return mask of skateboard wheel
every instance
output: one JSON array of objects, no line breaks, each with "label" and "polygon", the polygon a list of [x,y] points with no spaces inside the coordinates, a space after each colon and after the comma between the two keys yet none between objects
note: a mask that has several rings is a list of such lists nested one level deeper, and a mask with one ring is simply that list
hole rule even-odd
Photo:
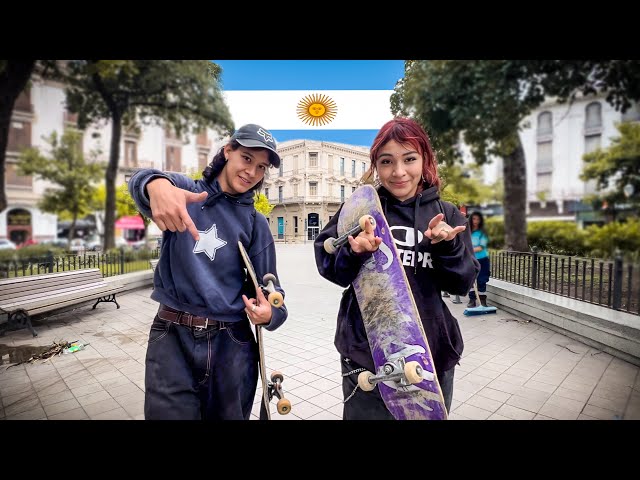
[{"label": "skateboard wheel", "polygon": [[290,413],[291,409],[291,403],[288,399],[282,398],[284,399],[280,399],[277,403],[277,410],[279,414],[284,415]]},{"label": "skateboard wheel", "polygon": [[335,240],[335,238],[331,237],[325,240],[323,245],[326,252],[330,254],[331,254],[335,253],[336,249],[336,248],[333,243]]},{"label": "skateboard wheel", "polygon": [[282,373],[278,371],[273,371],[270,378],[273,383],[277,383],[278,381],[282,382],[284,378]]},{"label": "skateboard wheel", "polygon": [[371,383],[368,379],[374,375],[371,372],[367,371],[362,371],[358,376],[358,386],[364,391],[370,391],[374,389],[375,388],[375,384]]},{"label": "skateboard wheel", "polygon": [[414,384],[419,383],[423,380],[422,373],[422,367],[419,362],[415,361],[411,361],[406,363],[404,367],[404,373],[406,378],[409,383]]},{"label": "skateboard wheel", "polygon": [[268,295],[268,300],[271,305],[277,308],[281,308],[281,307],[283,303],[283,297],[281,293],[279,292],[273,292]]},{"label": "skateboard wheel", "polygon": [[371,224],[374,229],[376,225],[376,223],[375,219],[373,216],[369,215],[363,215],[359,220],[359,224],[360,228],[364,231],[366,226],[367,221]]}]

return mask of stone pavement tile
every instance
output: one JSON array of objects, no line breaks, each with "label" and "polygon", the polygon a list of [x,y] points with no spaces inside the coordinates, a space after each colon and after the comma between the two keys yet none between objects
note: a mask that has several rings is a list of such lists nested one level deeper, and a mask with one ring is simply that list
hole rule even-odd
[{"label": "stone pavement tile", "polygon": [[563,408],[567,410],[574,411],[580,413],[585,405],[585,402],[581,400],[577,400],[564,397],[553,394],[546,400],[545,404],[558,406]]},{"label": "stone pavement tile", "polygon": [[334,414],[326,410],[324,410],[319,413],[308,418],[308,420],[342,420],[342,417]]},{"label": "stone pavement tile", "polygon": [[[505,403],[509,397],[513,394],[506,392],[489,387],[485,387],[476,394],[490,399],[495,400],[501,403]],[[455,385],[454,387],[454,399],[455,397]]]},{"label": "stone pavement tile", "polygon": [[113,398],[108,398],[88,405],[86,405],[83,407],[87,414],[93,419],[97,415],[120,408],[122,407]]},{"label": "stone pavement tile", "polygon": [[640,420],[640,392],[635,390],[634,390],[631,395],[627,406],[624,415],[624,419],[633,420]]},{"label": "stone pavement tile", "polygon": [[545,403],[545,400],[535,399],[513,394],[506,402],[507,405],[513,406],[530,412],[537,413]]},{"label": "stone pavement tile", "polygon": [[499,378],[497,378],[487,385],[489,388],[511,394],[515,393],[520,387],[519,385],[505,381]]},{"label": "stone pavement tile", "polygon": [[586,403],[596,406],[615,411],[624,411],[629,399],[631,395],[631,388],[625,388],[618,391],[600,388],[596,388]]},{"label": "stone pavement tile", "polygon": [[30,381],[28,382],[10,386],[6,386],[0,389],[0,394],[3,398],[11,396],[18,394],[30,392],[30,393],[35,395],[36,391]]},{"label": "stone pavement tile", "polygon": [[11,399],[5,399],[3,396],[3,404],[5,412],[5,416],[9,418],[21,413],[29,411],[37,408],[38,407],[42,407],[39,400],[37,396],[34,395],[26,398],[24,397],[11,397]]},{"label": "stone pavement tile", "polygon": [[470,420],[469,418],[465,417],[464,416],[452,411],[448,416],[448,419],[451,420]]},{"label": "stone pavement tile", "polygon": [[533,419],[534,420],[555,420],[554,418],[548,417],[544,415],[537,414]]},{"label": "stone pavement tile", "polygon": [[65,382],[59,377],[51,379],[51,383],[47,385],[42,383],[42,387],[39,387],[34,384],[34,388],[39,396],[42,397],[62,392],[69,390],[69,388]]},{"label": "stone pavement tile", "polygon": [[500,375],[496,380],[498,381],[505,382],[518,386],[524,385],[529,379],[529,377],[524,377],[510,374],[505,372]]},{"label": "stone pavement tile", "polygon": [[514,406],[505,404],[500,407],[495,413],[516,420],[531,420],[535,415],[534,413]]},{"label": "stone pavement tile", "polygon": [[76,399],[70,389],[66,389],[60,392],[48,395],[43,396],[39,394],[40,400],[43,407],[67,400]]},{"label": "stone pavement tile", "polygon": [[558,396],[586,402],[590,396],[589,392],[574,390],[563,386],[559,386],[553,393]]},{"label": "stone pavement tile", "polygon": [[40,420],[47,419],[46,413],[42,407],[38,405],[34,408],[9,415],[6,416],[6,420]]},{"label": "stone pavement tile", "polygon": [[290,390],[290,393],[304,400],[308,400],[310,398],[318,395],[323,392],[315,388],[308,385],[303,385],[294,389]]},{"label": "stone pavement tile", "polygon": [[105,390],[100,390],[93,393],[90,393],[86,395],[80,396],[75,395],[79,402],[83,407],[87,407],[87,406],[100,401],[107,399],[112,398]]},{"label": "stone pavement tile", "polygon": [[327,410],[333,406],[342,403],[341,400],[327,393],[321,393],[321,394],[308,398],[307,401],[323,409],[323,410]]},{"label": "stone pavement tile", "polygon": [[93,420],[130,420],[131,417],[122,407],[102,413],[90,417]]},{"label": "stone pavement tile", "polygon": [[323,411],[321,407],[318,406],[307,401],[303,401],[295,405],[295,412],[292,405],[291,414],[295,414],[298,417],[302,419],[307,419]]},{"label": "stone pavement tile", "polygon": [[[465,404],[480,408],[484,410],[488,411],[492,413],[496,411],[503,403],[499,401],[492,399],[476,394],[466,400]],[[452,410],[456,410],[455,409],[452,403]]]},{"label": "stone pavement tile", "polygon": [[495,413],[494,413],[488,417],[488,420],[513,420],[512,418],[508,417]]},{"label": "stone pavement tile", "polygon": [[48,420],[82,420],[89,419],[89,417],[83,408],[75,408],[77,409],[70,410],[54,415],[48,416]]},{"label": "stone pavement tile", "polygon": [[96,381],[94,383],[82,384],[78,384],[78,386],[74,387],[70,385],[70,389],[76,398],[81,398],[88,395],[93,394],[97,392],[103,392],[105,391],[101,384]]},{"label": "stone pavement tile", "polygon": [[55,403],[44,406],[44,409],[48,417],[49,416],[54,415],[68,411],[80,407],[80,405],[76,399],[72,398]]},{"label": "stone pavement tile", "polygon": [[555,404],[551,403],[545,403],[538,412],[539,414],[543,415],[559,420],[576,420],[581,411],[567,409]]},{"label": "stone pavement tile", "polygon": [[529,380],[523,385],[531,389],[539,390],[546,393],[552,394],[558,387],[558,386],[547,383],[534,380]]},{"label": "stone pavement tile", "polygon": [[484,420],[488,418],[493,412],[486,410],[466,403],[462,404],[451,412],[463,416],[466,418],[474,420]]},{"label": "stone pavement tile", "polygon": [[598,419],[607,420],[617,420],[621,419],[623,415],[622,412],[614,411],[607,409],[588,404],[584,408],[582,412],[586,415],[591,416]]}]

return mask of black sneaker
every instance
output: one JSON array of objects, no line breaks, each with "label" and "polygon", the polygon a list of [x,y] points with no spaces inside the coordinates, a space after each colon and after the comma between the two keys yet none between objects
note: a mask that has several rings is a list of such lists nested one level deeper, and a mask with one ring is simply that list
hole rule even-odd
[{"label": "black sneaker", "polygon": [[474,300],[469,300],[469,302],[467,304],[467,308],[472,308],[476,307],[476,301]]}]

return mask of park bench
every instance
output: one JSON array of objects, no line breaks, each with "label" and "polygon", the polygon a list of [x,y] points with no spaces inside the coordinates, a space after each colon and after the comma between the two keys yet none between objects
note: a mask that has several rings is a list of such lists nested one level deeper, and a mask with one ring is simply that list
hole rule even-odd
[{"label": "park bench", "polygon": [[16,277],[0,280],[0,337],[8,330],[14,330],[27,327],[34,336],[38,336],[31,323],[31,316],[88,301],[96,300],[93,309],[101,302],[114,302],[120,308],[114,296],[124,287],[106,283],[99,268],[38,275]]}]

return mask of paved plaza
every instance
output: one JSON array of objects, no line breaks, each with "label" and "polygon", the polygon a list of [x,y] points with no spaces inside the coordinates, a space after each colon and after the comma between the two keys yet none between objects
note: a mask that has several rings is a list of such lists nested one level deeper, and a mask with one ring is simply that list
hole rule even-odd
[{"label": "paved plaza", "polygon": [[[445,301],[459,321],[465,342],[464,355],[456,372],[451,419],[521,419],[640,419],[640,377],[638,367],[532,322],[528,322],[499,309],[496,315],[466,317],[462,315],[466,302],[455,305],[449,297]],[[112,304],[101,304],[93,311],[90,304],[33,323],[39,335],[33,338],[27,330],[9,332],[0,339],[0,419],[144,419],[144,361],[149,328],[158,305],[150,299],[151,287],[118,294],[119,310]],[[287,322],[275,332],[264,332],[268,371],[279,370],[284,374],[285,395],[292,403],[292,412],[284,417],[275,413],[275,398],[272,404],[273,420],[340,420],[342,415],[342,395],[339,357],[333,345],[337,311],[342,289],[320,277],[316,270],[312,244],[277,245],[279,277],[285,291],[289,314]],[[10,365],[33,347],[74,340],[89,343],[85,349],[73,354],[56,356],[45,362]],[[259,384],[251,419],[257,419],[261,394]]]}]

